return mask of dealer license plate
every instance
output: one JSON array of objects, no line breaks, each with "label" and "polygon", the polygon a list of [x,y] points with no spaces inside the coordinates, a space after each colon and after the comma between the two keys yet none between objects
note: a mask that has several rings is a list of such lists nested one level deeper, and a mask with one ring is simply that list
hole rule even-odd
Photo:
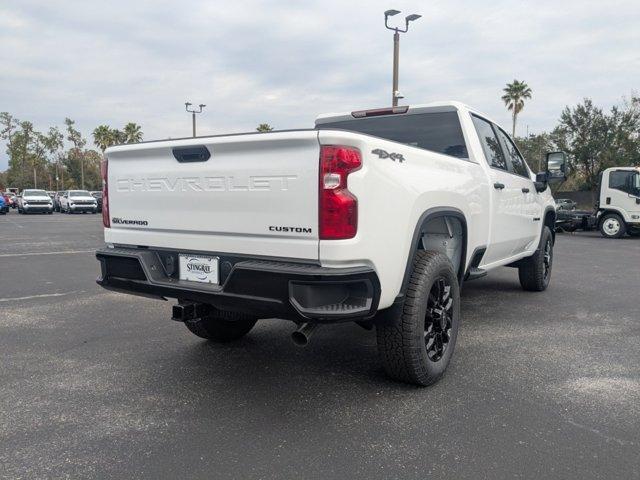
[{"label": "dealer license plate", "polygon": [[179,254],[179,264],[180,280],[185,280],[204,283],[215,284],[219,284],[219,257]]}]

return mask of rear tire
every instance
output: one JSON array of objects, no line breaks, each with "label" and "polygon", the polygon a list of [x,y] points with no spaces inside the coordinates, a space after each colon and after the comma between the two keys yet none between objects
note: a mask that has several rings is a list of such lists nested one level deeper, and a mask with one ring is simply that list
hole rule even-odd
[{"label": "rear tire", "polygon": [[599,223],[599,229],[603,237],[608,238],[612,238],[616,239],[621,238],[625,235],[626,231],[626,225],[623,219],[618,214],[612,213],[606,213],[601,219]]},{"label": "rear tire", "polygon": [[550,281],[551,273],[553,262],[553,237],[550,228],[545,226],[543,230],[538,248],[533,255],[522,260],[518,269],[520,282],[523,289],[527,291],[543,291],[547,288]]},{"label": "rear tire", "polygon": [[245,314],[221,310],[217,310],[209,316],[194,320],[184,322],[187,328],[194,334],[199,337],[219,343],[228,342],[239,339],[246,335],[253,327],[257,323],[257,318]]},{"label": "rear tire", "polygon": [[401,313],[394,318],[377,326],[377,342],[379,355],[386,373],[393,379],[426,387],[436,382],[444,373],[452,356],[456,341],[460,320],[460,290],[458,280],[452,264],[445,254],[429,251],[417,251],[413,261],[412,272]]}]

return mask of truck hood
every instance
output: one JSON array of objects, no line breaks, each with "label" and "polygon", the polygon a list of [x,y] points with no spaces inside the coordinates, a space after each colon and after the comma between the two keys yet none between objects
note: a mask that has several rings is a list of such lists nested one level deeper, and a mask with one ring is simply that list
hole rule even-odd
[{"label": "truck hood", "polygon": [[91,196],[75,196],[73,197],[69,197],[68,200],[71,201],[75,201],[80,200],[84,201],[91,200],[95,200],[95,197]]},{"label": "truck hood", "polygon": [[23,196],[23,201],[52,201],[52,199],[48,196]]}]

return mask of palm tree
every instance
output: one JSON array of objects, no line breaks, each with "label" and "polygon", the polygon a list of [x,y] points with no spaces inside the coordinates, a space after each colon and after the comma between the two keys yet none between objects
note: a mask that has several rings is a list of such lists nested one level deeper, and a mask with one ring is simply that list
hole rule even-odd
[{"label": "palm tree", "polygon": [[114,144],[113,139],[112,131],[110,127],[106,125],[100,125],[93,130],[92,135],[94,140],[94,144],[103,152],[110,146]]},{"label": "palm tree", "polygon": [[273,127],[266,123],[261,123],[256,129],[257,131],[262,133],[267,132],[273,131]]},{"label": "palm tree", "polygon": [[124,131],[117,129],[113,129],[112,128],[111,133],[113,140],[113,144],[116,145],[127,143],[127,137]]},{"label": "palm tree", "polygon": [[515,133],[517,116],[523,109],[525,99],[532,99],[532,90],[523,80],[522,82],[514,79],[513,83],[508,83],[503,90],[506,93],[501,97],[507,107],[512,113],[513,124],[512,129],[512,137],[515,137]]},{"label": "palm tree", "polygon": [[132,122],[128,122],[125,126],[123,130],[124,137],[125,139],[125,143],[137,143],[142,141],[143,137],[143,133],[141,129],[141,126]]}]

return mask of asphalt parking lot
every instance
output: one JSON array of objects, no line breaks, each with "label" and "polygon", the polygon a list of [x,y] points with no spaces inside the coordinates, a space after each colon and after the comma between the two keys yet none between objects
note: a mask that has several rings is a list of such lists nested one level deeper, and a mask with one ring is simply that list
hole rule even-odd
[{"label": "asphalt parking lot", "polygon": [[2,478],[309,478],[319,479],[386,478],[640,478],[640,239],[605,240],[597,232],[558,236],[552,284],[547,293],[526,293],[519,288],[516,269],[502,269],[463,287],[463,323],[453,361],[445,377],[432,388],[420,389],[387,381],[377,361],[374,333],[350,324],[320,329],[307,349],[296,348],[289,339],[293,324],[276,320],[264,320],[242,341],[226,346],[210,345],[169,319],[171,304],[102,291],[94,282],[99,267],[91,251],[103,244],[100,215],[18,215],[14,211],[0,218],[0,472]]}]

